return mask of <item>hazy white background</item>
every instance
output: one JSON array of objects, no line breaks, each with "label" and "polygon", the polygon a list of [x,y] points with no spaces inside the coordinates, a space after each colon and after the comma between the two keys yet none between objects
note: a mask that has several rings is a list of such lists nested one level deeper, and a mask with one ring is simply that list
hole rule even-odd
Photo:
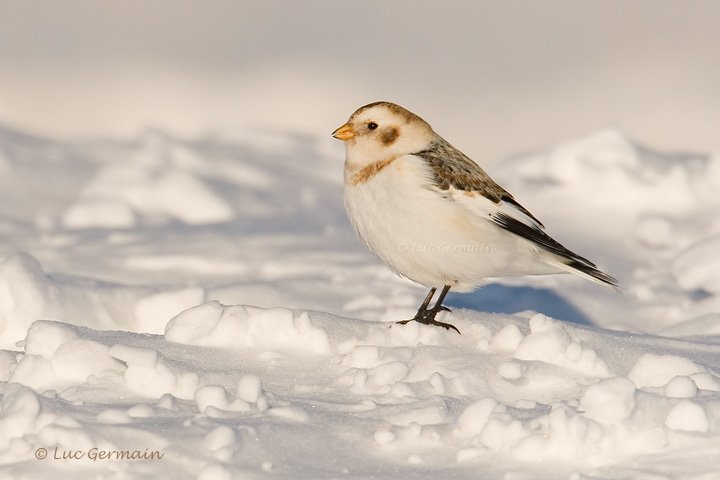
[{"label": "hazy white background", "polygon": [[0,0],[0,124],[62,139],[132,136],[148,126],[189,138],[217,132],[228,136],[252,126],[326,136],[360,105],[381,99],[395,101],[425,117],[446,138],[484,165],[513,154],[544,148],[594,129],[614,125],[636,140],[660,149],[707,152],[720,148],[720,3],[714,0],[554,1],[332,1],[132,0],[118,1],[80,0]]}]

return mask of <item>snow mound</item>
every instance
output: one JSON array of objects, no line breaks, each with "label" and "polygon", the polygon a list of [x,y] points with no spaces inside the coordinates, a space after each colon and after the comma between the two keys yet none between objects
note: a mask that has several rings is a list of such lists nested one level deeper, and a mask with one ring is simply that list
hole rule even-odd
[{"label": "snow mound", "polygon": [[654,212],[672,215],[695,208],[698,202],[708,203],[716,207],[720,202],[717,186],[717,176],[712,174],[718,169],[716,156],[703,157],[694,155],[662,154],[650,151],[634,143],[617,130],[603,130],[563,144],[546,153],[519,158],[508,164],[501,171],[511,185],[533,182],[541,186],[552,185],[554,189],[570,191],[583,198],[583,207],[616,209],[618,215]]},{"label": "snow mound", "polygon": [[150,134],[145,137],[141,148],[119,165],[113,164],[103,166],[84,188],[78,201],[65,212],[61,222],[66,228],[77,229],[94,227],[111,228],[127,228],[135,225],[141,215],[150,218],[169,218],[192,224],[223,222],[232,219],[235,211],[227,202],[217,195],[204,179],[192,172],[191,167],[199,162],[190,150],[179,145],[167,142],[163,136]]},{"label": "snow mound", "polygon": [[305,313],[295,316],[291,310],[282,308],[266,309],[238,306],[225,307],[216,301],[185,310],[169,322],[165,331],[165,338],[169,341],[193,345],[228,347],[236,346],[293,348],[318,353],[329,352],[328,338],[325,332],[312,326],[309,316]]},{"label": "snow mound", "polygon": [[[617,339],[613,332],[568,325],[539,314],[527,316],[489,315],[463,310],[447,315],[463,332],[463,336],[423,325],[389,326],[310,312],[209,302],[184,311],[168,322],[165,337],[97,330],[58,322],[38,321],[30,325],[20,353],[13,359],[0,413],[0,445],[12,446],[12,456],[29,459],[36,449],[54,444],[64,451],[103,443],[125,448],[113,435],[115,424],[126,425],[145,438],[144,447],[171,455],[183,455],[190,475],[208,468],[205,451],[216,452],[210,457],[237,465],[290,465],[301,478],[318,467],[340,475],[342,467],[327,466],[314,445],[322,443],[344,468],[360,476],[370,473],[366,462],[404,471],[416,464],[435,465],[464,478],[491,465],[512,465],[516,471],[532,472],[536,462],[551,462],[568,475],[575,470],[635,469],[638,456],[661,459],[667,452],[690,451],[720,436],[720,392],[718,372],[720,346],[714,354],[715,364],[703,366],[692,360],[693,343],[674,343],[675,355],[648,354],[619,361],[613,352],[601,348],[609,342],[626,349],[634,339]],[[641,339],[646,348],[657,353],[667,348],[665,338],[645,336]],[[83,407],[69,424],[66,416],[56,413],[66,401]],[[241,453],[248,436],[254,438],[252,452]],[[153,419],[161,413],[165,427],[158,432]],[[183,429],[193,434],[178,438],[174,432]],[[288,435],[278,444],[277,434]]]},{"label": "snow mound", "polygon": [[675,259],[672,266],[673,274],[679,286],[686,290],[702,290],[715,295],[720,295],[720,256],[716,254],[720,249],[720,234],[698,241],[682,251]]},{"label": "snow mound", "polygon": [[[238,217],[255,218],[293,212],[300,213],[317,210],[326,194],[328,178],[317,170],[303,170],[301,165],[292,167],[297,170],[291,178],[278,178],[274,171],[275,164],[266,157],[282,155],[280,168],[289,168],[284,156],[291,152],[304,150],[303,140],[283,138],[283,148],[269,150],[256,142],[241,147],[176,141],[158,132],[147,132],[130,148],[114,148],[94,171],[92,177],[82,186],[78,199],[63,212],[60,223],[67,229],[108,228],[129,228],[144,224],[164,224],[172,220],[191,225],[202,225],[228,222]],[[258,131],[257,138],[271,138]],[[307,177],[311,182],[295,182]]]},{"label": "snow mound", "polygon": [[112,327],[116,328],[141,329],[151,332],[162,332],[167,319],[181,311],[204,300],[205,290],[197,287],[176,288],[138,287],[95,281],[67,278],[57,279],[47,274],[36,259],[25,253],[18,253],[0,261],[0,346],[10,348],[21,338],[31,323],[38,319],[73,319],[74,324]]}]

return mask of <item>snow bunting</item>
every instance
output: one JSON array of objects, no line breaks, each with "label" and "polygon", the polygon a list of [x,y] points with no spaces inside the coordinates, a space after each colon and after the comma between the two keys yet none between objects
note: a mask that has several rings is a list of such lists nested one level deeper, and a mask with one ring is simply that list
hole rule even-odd
[{"label": "snow bunting", "polygon": [[[422,118],[393,103],[377,102],[359,108],[331,135],[345,142],[346,154],[344,169],[344,203],[349,219],[366,246],[395,273],[431,289],[414,318],[397,323],[413,321],[459,331],[453,325],[434,320],[440,310],[449,310],[441,304],[451,287],[459,292],[471,292],[488,278],[518,275],[537,275],[569,272],[616,289],[617,280],[598,270],[595,264],[567,249],[545,233],[543,224],[486,174],[483,169],[437,134]],[[433,307],[428,306],[440,286],[441,292]]]}]

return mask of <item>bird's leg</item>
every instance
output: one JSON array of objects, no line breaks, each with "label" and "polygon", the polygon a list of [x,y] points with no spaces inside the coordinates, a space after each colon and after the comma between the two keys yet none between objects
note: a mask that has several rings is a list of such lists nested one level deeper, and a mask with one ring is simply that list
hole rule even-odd
[{"label": "bird's leg", "polygon": [[422,324],[439,326],[448,330],[453,329],[459,334],[460,334],[459,330],[453,325],[435,320],[436,315],[441,311],[450,311],[450,309],[442,305],[443,300],[451,287],[449,285],[445,285],[433,307],[428,309],[428,306],[437,288],[432,288],[416,314],[414,318],[398,322],[396,323],[403,325],[411,321],[416,321]]},{"label": "bird's leg", "polygon": [[430,302],[436,291],[436,287],[432,287],[425,299],[419,308],[419,312],[421,310],[427,310],[427,308]]},{"label": "bird's leg", "polygon": [[402,325],[406,324],[411,321],[418,319],[422,312],[428,312],[428,306],[430,302],[436,291],[434,286],[429,292],[421,305],[418,310],[418,311],[413,319],[410,319],[396,322],[396,324],[400,324]]}]

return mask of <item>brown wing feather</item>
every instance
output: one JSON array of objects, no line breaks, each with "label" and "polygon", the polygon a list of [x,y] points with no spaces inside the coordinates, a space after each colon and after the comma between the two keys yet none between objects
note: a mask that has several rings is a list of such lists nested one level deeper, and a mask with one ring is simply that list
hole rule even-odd
[{"label": "brown wing feather", "polygon": [[495,203],[505,202],[510,203],[517,209],[543,227],[542,223],[514,199],[512,195],[492,180],[490,176],[475,162],[443,139],[439,139],[431,143],[428,148],[413,154],[423,159],[432,169],[434,186],[441,190],[448,190],[451,186],[459,190],[478,193]]}]

